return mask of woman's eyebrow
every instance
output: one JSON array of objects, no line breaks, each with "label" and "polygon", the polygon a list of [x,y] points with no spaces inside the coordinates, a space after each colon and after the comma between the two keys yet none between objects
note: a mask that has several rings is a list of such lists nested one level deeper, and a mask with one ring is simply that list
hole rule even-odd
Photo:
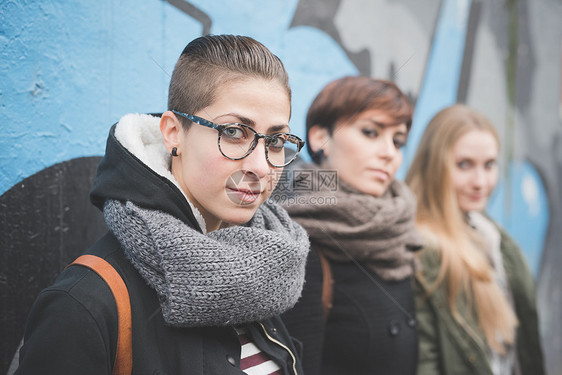
[{"label": "woman's eyebrow", "polygon": [[[376,121],[372,119],[365,119],[363,120],[374,125],[380,128],[388,128],[401,125],[401,124],[392,123],[392,124]],[[398,131],[394,134],[404,135],[407,135],[407,131]]]},{"label": "woman's eyebrow", "polygon": [[393,125],[383,123],[383,122],[376,121],[372,119],[368,118],[365,118],[358,121],[359,122],[365,122],[376,126],[382,128],[384,128]]},{"label": "woman's eyebrow", "polygon": [[276,125],[269,127],[268,130],[269,133],[288,132],[290,131],[290,129],[288,125]]},{"label": "woman's eyebrow", "polygon": [[[253,128],[255,128],[255,123],[256,122],[251,119],[241,115],[234,113],[229,113],[228,116],[232,116],[237,118],[240,123],[249,126]],[[275,133],[283,131],[289,132],[289,125],[283,124],[281,125],[275,125],[271,126],[267,129],[267,133]]]}]

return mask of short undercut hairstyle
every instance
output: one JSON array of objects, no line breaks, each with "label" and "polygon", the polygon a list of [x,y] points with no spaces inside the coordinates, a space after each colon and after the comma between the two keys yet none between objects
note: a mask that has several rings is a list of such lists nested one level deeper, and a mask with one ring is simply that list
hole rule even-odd
[{"label": "short undercut hairstyle", "polygon": [[[170,81],[168,101],[168,109],[193,114],[210,105],[215,101],[217,89],[224,83],[240,79],[259,78],[266,80],[277,80],[286,91],[290,101],[291,93],[288,75],[281,60],[262,44],[250,37],[231,35],[207,35],[195,39],[187,45],[181,54],[176,64]],[[188,121],[182,121],[183,125],[188,127]]]}]

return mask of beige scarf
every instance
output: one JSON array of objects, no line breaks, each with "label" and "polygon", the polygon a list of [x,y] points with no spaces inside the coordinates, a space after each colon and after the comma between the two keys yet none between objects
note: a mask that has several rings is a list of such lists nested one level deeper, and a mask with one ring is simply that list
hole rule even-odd
[{"label": "beige scarf", "polygon": [[[336,191],[315,191],[299,195],[299,199],[296,204],[284,205],[291,217],[307,230],[312,244],[323,252],[326,257],[336,262],[351,262],[355,260],[365,265],[386,281],[401,280],[412,275],[415,267],[415,258],[413,252],[419,250],[423,245],[422,238],[415,228],[415,197],[406,185],[402,182],[395,180],[381,197],[376,197],[362,193],[340,180]],[[293,171],[296,177],[299,171]]]}]

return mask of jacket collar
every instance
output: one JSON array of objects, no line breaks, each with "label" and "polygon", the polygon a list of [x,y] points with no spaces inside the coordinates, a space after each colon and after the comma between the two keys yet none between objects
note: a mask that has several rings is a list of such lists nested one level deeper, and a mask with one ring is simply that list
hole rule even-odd
[{"label": "jacket collar", "polygon": [[122,201],[130,201],[142,207],[164,211],[176,217],[195,229],[205,233],[206,229],[203,217],[187,198],[169,169],[171,158],[164,145],[159,125],[161,117],[152,115],[140,114],[130,114],[125,116],[111,128],[106,145],[106,152],[99,165],[90,196],[92,203],[102,210],[106,199],[114,199]]}]

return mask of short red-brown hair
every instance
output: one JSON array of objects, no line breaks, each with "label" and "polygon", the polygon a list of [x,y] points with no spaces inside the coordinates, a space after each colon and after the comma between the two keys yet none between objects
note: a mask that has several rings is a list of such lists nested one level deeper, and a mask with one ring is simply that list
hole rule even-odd
[{"label": "short red-brown hair", "polygon": [[364,76],[348,76],[333,81],[324,87],[316,97],[309,108],[306,120],[306,138],[307,150],[315,162],[320,162],[314,159],[314,154],[310,148],[310,142],[308,142],[308,133],[313,126],[319,126],[328,130],[331,135],[335,127],[340,121],[347,121],[366,110],[378,109],[387,112],[394,119],[396,124],[405,123],[409,132],[412,122],[413,106],[410,100],[393,82]]}]

